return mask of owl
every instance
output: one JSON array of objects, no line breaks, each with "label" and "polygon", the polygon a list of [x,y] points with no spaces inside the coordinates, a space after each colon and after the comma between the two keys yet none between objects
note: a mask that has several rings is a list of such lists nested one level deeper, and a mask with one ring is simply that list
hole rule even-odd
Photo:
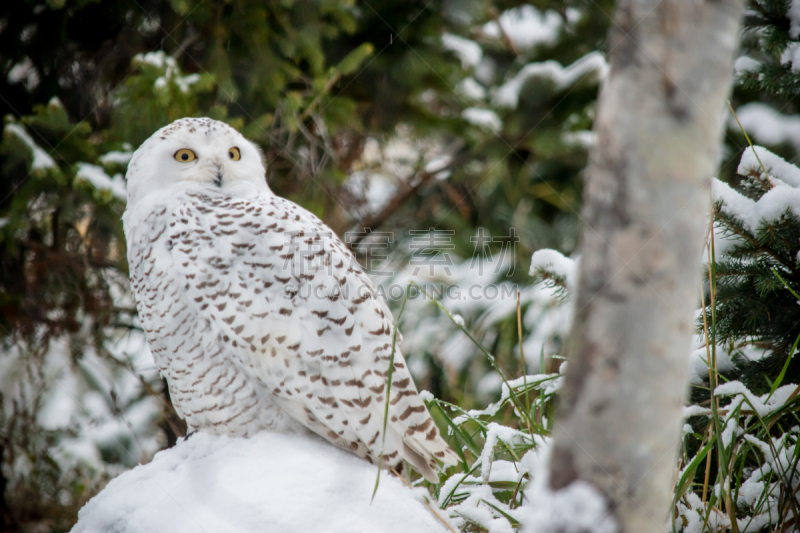
[{"label": "owl", "polygon": [[[455,465],[458,458],[446,444],[419,395],[397,343],[393,343],[394,326],[390,310],[378,296],[374,285],[335,233],[309,211],[273,193],[266,183],[264,158],[259,148],[226,124],[206,118],[184,118],[158,130],[134,152],[127,173],[127,207],[123,217],[132,287],[139,316],[156,364],[167,381],[173,405],[190,430],[244,437],[263,430],[310,432],[373,463],[400,467],[405,460],[430,481],[437,482],[437,461]],[[388,413],[384,431],[384,414],[388,395]]]}]

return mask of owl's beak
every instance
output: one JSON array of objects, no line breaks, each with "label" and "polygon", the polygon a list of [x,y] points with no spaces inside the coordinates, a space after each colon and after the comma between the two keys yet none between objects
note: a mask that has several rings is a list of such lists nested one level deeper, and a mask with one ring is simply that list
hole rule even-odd
[{"label": "owl's beak", "polygon": [[215,177],[214,183],[217,187],[221,187],[223,179],[222,172],[222,168],[221,164],[217,163],[215,163],[216,171],[216,179]]}]

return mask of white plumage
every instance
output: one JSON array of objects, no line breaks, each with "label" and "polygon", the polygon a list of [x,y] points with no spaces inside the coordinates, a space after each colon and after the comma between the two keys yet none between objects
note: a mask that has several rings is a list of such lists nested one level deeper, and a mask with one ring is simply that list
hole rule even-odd
[{"label": "white plumage", "polygon": [[[158,368],[167,379],[173,404],[190,429],[244,437],[261,430],[287,431],[309,429],[334,444],[377,464],[381,450],[386,387],[392,343],[392,317],[386,305],[377,297],[374,285],[333,231],[312,214],[288,200],[275,196],[267,185],[260,150],[228,125],[208,119],[181,119],[155,133],[134,154],[127,173],[128,203],[124,218],[132,286],[141,320]],[[430,481],[437,481],[436,460],[455,465],[458,459],[443,440],[417,392],[399,349],[395,350],[387,431],[383,449],[385,466],[407,461]]]}]

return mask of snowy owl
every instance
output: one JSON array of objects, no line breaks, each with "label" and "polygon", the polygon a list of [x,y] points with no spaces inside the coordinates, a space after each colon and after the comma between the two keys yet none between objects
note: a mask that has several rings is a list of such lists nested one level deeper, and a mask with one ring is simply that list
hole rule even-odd
[{"label": "snowy owl", "polygon": [[191,430],[245,437],[261,430],[286,431],[312,431],[333,444],[377,464],[382,450],[384,465],[396,466],[405,460],[432,482],[438,480],[436,460],[455,465],[457,457],[442,438],[418,393],[399,349],[394,352],[385,440],[383,434],[387,381],[393,342],[393,321],[387,305],[377,297],[375,287],[337,236],[319,218],[295,204],[274,194],[266,184],[264,160],[259,148],[226,124],[207,118],[183,118],[157,131],[134,152],[127,173],[127,207],[123,217],[132,285],[139,316],[156,363],[168,382],[172,402]]}]

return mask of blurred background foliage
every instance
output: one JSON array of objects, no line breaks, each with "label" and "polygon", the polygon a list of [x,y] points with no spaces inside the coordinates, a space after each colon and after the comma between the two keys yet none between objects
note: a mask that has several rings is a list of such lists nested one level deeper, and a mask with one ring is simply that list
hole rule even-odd
[{"label": "blurred background foliage", "polygon": [[[0,109],[5,123],[0,151],[0,477],[0,525],[9,530],[63,531],[69,529],[80,506],[112,476],[149,458],[184,433],[147,350],[128,287],[125,245],[119,218],[125,208],[124,175],[131,152],[155,130],[183,116],[209,116],[232,124],[265,150],[270,188],[317,214],[351,245],[352,249],[383,286],[405,286],[408,280],[462,288],[443,299],[512,377],[520,374],[522,351],[529,368],[557,371],[561,340],[569,328],[570,304],[531,284],[528,269],[532,252],[549,247],[570,255],[576,246],[582,175],[594,139],[591,129],[599,85],[609,69],[604,58],[614,2],[566,0],[509,1],[405,0],[20,0],[0,5]],[[419,387],[468,410],[499,397],[501,380],[456,325],[435,305],[420,299],[410,302],[403,317],[404,349]],[[739,62],[733,106],[765,105],[777,115],[795,111],[796,77],[780,57],[791,43],[785,2],[756,2],[750,10]],[[736,166],[747,141],[733,126],[727,136],[720,177],[737,184]],[[423,230],[450,268],[413,268],[419,256],[411,230]],[[796,157],[799,140],[755,138],[788,159]],[[495,283],[505,296],[476,298],[464,295],[469,287]],[[739,113],[748,131],[760,130],[763,115]],[[769,79],[757,71],[771,68]]]},{"label": "blurred background foliage", "polygon": [[[518,267],[498,275],[507,286],[526,279],[530,252],[547,245],[571,253],[576,239],[576,214],[598,84],[606,64],[598,54],[571,75],[566,68],[603,47],[612,3],[543,2],[521,7],[515,2],[398,1],[110,0],[25,0],[0,6],[0,105],[5,125],[0,152],[0,332],[2,492],[0,519],[6,528],[68,529],[80,505],[115,474],[142,461],[183,434],[142,338],[127,285],[125,246],[119,218],[124,209],[124,174],[131,151],[157,129],[182,116],[209,116],[232,124],[265,150],[271,189],[313,211],[350,242],[361,259],[396,275],[384,281],[395,284],[414,253],[409,247],[409,229],[439,231],[456,272],[443,278],[432,272],[429,281],[450,284],[461,281],[477,245],[471,238],[484,228],[488,255],[507,249]],[[406,349],[421,387],[465,405],[476,404],[476,384],[489,372],[487,364],[450,339],[458,332],[435,307],[423,302],[406,315]],[[461,310],[467,320],[492,338],[502,363],[517,372],[516,329],[503,313],[486,317],[491,300]],[[484,398],[499,392],[499,383],[482,384]],[[508,291],[505,306],[516,306],[516,291]],[[392,233],[385,244],[373,242],[382,231]],[[371,246],[385,250],[377,264]],[[533,62],[545,67],[523,72]]]}]

